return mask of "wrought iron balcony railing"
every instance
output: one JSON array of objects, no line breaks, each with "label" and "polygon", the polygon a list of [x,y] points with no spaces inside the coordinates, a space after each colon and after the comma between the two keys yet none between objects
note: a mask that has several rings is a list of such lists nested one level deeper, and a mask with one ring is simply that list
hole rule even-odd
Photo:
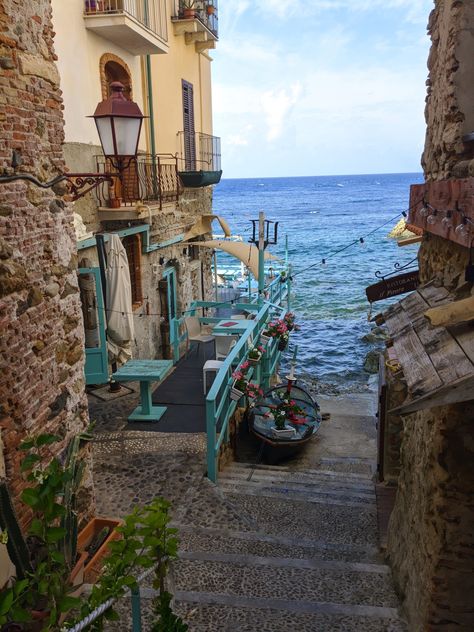
[{"label": "wrought iron balcony railing", "polygon": [[168,40],[167,31],[166,2],[162,0],[84,0],[85,12],[85,16],[103,16],[126,15],[133,18],[143,26],[157,35],[164,41]]},{"label": "wrought iron balcony railing", "polygon": [[218,39],[218,0],[178,0],[177,5],[177,14],[174,19],[196,19],[202,24]]},{"label": "wrought iron balcony railing", "polygon": [[[139,202],[157,204],[162,208],[163,203],[177,201],[181,190],[181,184],[178,175],[178,158],[169,154],[158,154],[154,155],[140,154],[136,159],[132,159],[123,171],[121,178],[114,178],[114,185],[102,185],[97,191],[100,206],[115,208],[125,206],[134,206]],[[98,172],[118,173],[104,156],[96,156]]]},{"label": "wrought iron balcony railing", "polygon": [[221,171],[221,138],[202,133],[190,134],[181,130],[178,134],[179,142],[178,165],[179,171]]}]

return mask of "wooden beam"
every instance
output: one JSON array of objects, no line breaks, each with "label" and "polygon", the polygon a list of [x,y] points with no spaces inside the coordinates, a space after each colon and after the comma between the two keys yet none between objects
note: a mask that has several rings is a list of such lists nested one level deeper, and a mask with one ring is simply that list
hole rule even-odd
[{"label": "wooden beam", "polygon": [[397,244],[400,248],[401,247],[421,242],[423,238],[422,236],[416,236],[408,238],[399,240]]},{"label": "wooden beam", "polygon": [[388,411],[391,414],[395,414],[406,415],[424,409],[428,409],[440,406],[474,400],[474,375],[472,375],[458,380],[441,388],[417,398],[413,398],[400,406]]},{"label": "wooden beam", "polygon": [[474,295],[468,298],[452,302],[428,309],[425,313],[425,317],[429,319],[432,326],[451,326],[457,324],[474,320]]}]

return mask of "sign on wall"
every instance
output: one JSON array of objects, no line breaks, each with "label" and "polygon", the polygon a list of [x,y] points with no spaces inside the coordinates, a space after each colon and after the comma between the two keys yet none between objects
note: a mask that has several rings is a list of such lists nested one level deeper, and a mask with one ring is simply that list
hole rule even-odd
[{"label": "sign on wall", "polygon": [[366,288],[366,294],[367,298],[370,303],[385,299],[402,294],[413,291],[419,286],[419,270],[413,271],[385,279],[377,283]]}]

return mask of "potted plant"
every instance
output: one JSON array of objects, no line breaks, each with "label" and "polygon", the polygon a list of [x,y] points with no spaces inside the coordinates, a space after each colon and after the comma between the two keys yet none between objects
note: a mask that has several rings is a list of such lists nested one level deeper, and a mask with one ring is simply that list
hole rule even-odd
[{"label": "potted plant", "polygon": [[248,362],[252,365],[257,365],[265,351],[264,347],[261,345],[256,347],[252,346],[249,348],[248,357]]},{"label": "potted plant", "polygon": [[207,4],[206,5],[206,11],[207,15],[214,15],[216,10],[216,8],[213,4],[209,3]]},{"label": "potted plant", "polygon": [[287,422],[294,423],[298,423],[300,417],[304,417],[304,410],[297,404],[295,400],[291,399],[291,393],[287,393],[282,397],[282,401],[274,408],[270,411],[276,424],[271,429],[275,438],[291,438],[296,435],[296,431],[295,427],[287,424]]},{"label": "potted plant", "polygon": [[248,385],[248,381],[245,377],[245,374],[241,367],[241,369],[233,372],[232,375],[234,381],[231,387],[230,393],[230,397],[233,401],[237,401],[244,396]]},{"label": "potted plant", "polygon": [[295,314],[292,312],[287,312],[284,317],[283,320],[285,323],[289,332],[298,327],[295,324]]},{"label": "potted plant", "polygon": [[284,320],[278,319],[267,324],[266,328],[263,333],[264,338],[275,339],[278,341],[278,347],[281,351],[287,346],[289,338],[289,334],[287,326]]},{"label": "potted plant", "polygon": [[183,17],[186,18],[194,18],[196,14],[196,10],[197,8],[196,3],[197,5],[196,0],[183,0],[182,5]]},{"label": "potted plant", "polygon": [[70,442],[63,462],[56,456],[45,462],[45,453],[51,445],[60,440],[56,435],[42,434],[21,443],[20,447],[25,453],[21,466],[29,486],[24,489],[20,497],[23,503],[31,509],[32,517],[26,538],[22,535],[11,501],[5,480],[0,482],[0,526],[7,539],[6,544],[9,555],[16,569],[17,579],[12,585],[0,592],[1,609],[0,623],[19,623],[37,619],[41,628],[56,629],[67,611],[77,605],[77,598],[72,595],[74,583],[81,572],[81,559],[77,560],[77,526],[76,493],[84,472],[84,463],[77,458],[82,441],[90,439],[88,435],[80,435]]},{"label": "potted plant", "polygon": [[[186,632],[188,626],[172,612],[170,605],[172,596],[168,591],[166,579],[172,560],[177,557],[177,530],[169,527],[170,517],[169,513],[170,503],[158,496],[148,505],[134,509],[117,529],[121,539],[110,543],[110,551],[104,571],[92,589],[90,596],[82,603],[78,615],[74,621],[67,621],[64,626],[65,630],[69,629],[89,615],[93,611],[110,599],[120,599],[128,589],[134,590],[138,589],[137,576],[144,570],[154,568],[153,587],[159,593],[153,601],[153,619],[151,632]],[[103,630],[103,619],[114,620],[119,618],[111,605],[92,625],[91,630]]]},{"label": "potted plant", "polygon": [[257,384],[250,382],[249,382],[245,390],[245,394],[248,398],[252,400],[257,398],[259,396],[263,395],[263,391]]}]

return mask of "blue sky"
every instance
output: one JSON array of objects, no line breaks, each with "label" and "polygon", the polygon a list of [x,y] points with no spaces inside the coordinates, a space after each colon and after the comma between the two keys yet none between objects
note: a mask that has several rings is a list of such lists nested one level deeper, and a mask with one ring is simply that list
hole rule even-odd
[{"label": "blue sky", "polygon": [[219,40],[216,50],[212,51],[214,133],[222,138],[224,177],[257,177],[404,172],[419,171],[425,132],[424,112],[429,44],[426,27],[433,0],[221,0],[219,4]]}]

